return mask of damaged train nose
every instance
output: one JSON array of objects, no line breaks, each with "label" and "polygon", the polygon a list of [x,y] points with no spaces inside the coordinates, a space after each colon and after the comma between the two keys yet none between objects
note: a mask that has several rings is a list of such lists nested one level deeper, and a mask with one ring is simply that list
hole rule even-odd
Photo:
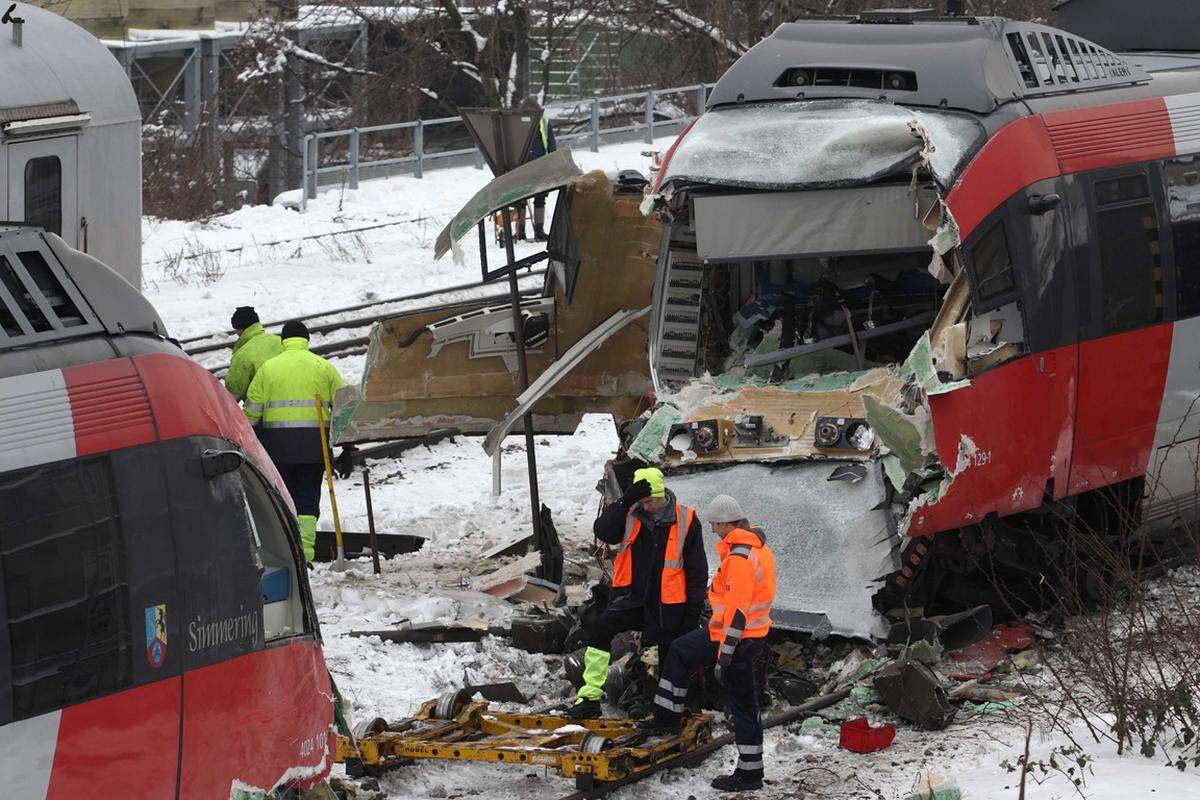
[{"label": "damaged train nose", "polygon": [[926,395],[964,386],[965,327],[956,327],[967,310],[965,284],[956,261],[958,232],[943,195],[957,166],[982,142],[982,129],[969,116],[916,111],[868,99],[776,103],[718,108],[704,115],[676,145],[642,207],[666,223],[654,294],[650,339],[651,374],[660,403],[624,430],[624,454],[631,463],[658,463],[670,471],[672,487],[683,501],[700,506],[719,491],[737,495],[763,526],[791,579],[782,583],[774,620],[779,627],[822,635],[879,636],[884,626],[871,601],[883,578],[899,569],[900,544],[912,510],[935,499],[957,472],[938,464]]}]

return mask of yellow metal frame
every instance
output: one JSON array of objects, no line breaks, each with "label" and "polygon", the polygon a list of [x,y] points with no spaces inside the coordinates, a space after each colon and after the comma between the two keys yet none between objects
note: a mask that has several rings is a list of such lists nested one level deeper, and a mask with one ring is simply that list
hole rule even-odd
[{"label": "yellow metal frame", "polygon": [[[490,711],[487,702],[467,702],[452,720],[434,718],[435,700],[425,703],[416,716],[387,726],[386,730],[354,740],[338,736],[337,762],[356,761],[373,770],[386,769],[405,759],[439,759],[553,767],[564,777],[606,782],[616,780],[648,769],[707,743],[712,737],[712,716],[705,714],[686,717],[679,735],[649,739],[629,720],[595,720],[573,721],[555,715],[517,714]],[[600,752],[584,752],[583,743],[588,737],[590,746]]]}]

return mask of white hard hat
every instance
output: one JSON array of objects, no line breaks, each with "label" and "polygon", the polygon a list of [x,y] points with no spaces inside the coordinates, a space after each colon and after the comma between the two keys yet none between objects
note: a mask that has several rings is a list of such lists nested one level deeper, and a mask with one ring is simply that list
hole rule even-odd
[{"label": "white hard hat", "polygon": [[728,495],[722,494],[713,498],[706,507],[705,518],[709,523],[723,523],[736,522],[747,518],[736,499]]}]

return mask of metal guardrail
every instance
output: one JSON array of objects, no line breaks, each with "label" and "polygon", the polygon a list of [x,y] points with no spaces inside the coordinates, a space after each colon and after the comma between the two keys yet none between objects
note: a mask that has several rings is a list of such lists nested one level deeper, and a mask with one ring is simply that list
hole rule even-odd
[{"label": "metal guardrail", "polygon": [[[473,157],[475,169],[484,169],[483,156],[476,147],[452,149],[429,152],[425,150],[425,131],[439,126],[463,125],[462,117],[446,117],[311,133],[305,137],[302,155],[302,174],[301,211],[306,210],[307,200],[315,198],[323,175],[338,174],[344,176],[338,183],[357,190],[362,171],[409,166],[414,177],[423,178],[425,170],[456,165],[451,162]],[[657,129],[669,128],[689,123],[696,116],[690,113],[658,119],[658,113],[664,106],[674,113],[684,105],[663,102],[663,98],[681,94],[694,97],[697,113],[702,113],[709,92],[715,84],[700,84],[688,86],[546,103],[546,109],[569,109],[568,120],[578,114],[579,123],[586,119],[587,129],[555,135],[558,143],[586,141],[592,153],[598,151],[602,138],[641,132],[645,143],[652,143]],[[411,154],[374,159],[363,158],[363,145],[372,135],[411,130]],[[336,142],[345,146],[345,156],[329,164],[321,165],[322,142]],[[604,106],[612,106],[607,116],[636,116],[640,104],[641,121],[613,127],[603,127]],[[622,108],[633,104],[633,109]]]}]

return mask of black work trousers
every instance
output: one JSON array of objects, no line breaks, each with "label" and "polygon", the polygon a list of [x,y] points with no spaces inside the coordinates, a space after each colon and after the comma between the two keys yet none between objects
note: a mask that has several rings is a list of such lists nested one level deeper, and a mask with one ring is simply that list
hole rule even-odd
[{"label": "black work trousers", "polygon": [[324,463],[308,463],[280,464],[276,463],[276,467],[279,472],[296,508],[297,515],[308,515],[319,518],[321,486],[324,475]]},{"label": "black work trousers", "polygon": [[[640,607],[621,610],[606,610],[600,614],[588,629],[588,646],[610,653],[613,639],[618,633],[635,630],[645,631],[645,610]],[[643,639],[643,646],[647,647],[655,645],[659,646],[659,658],[661,664],[672,641],[681,634],[687,632],[675,629],[666,630],[659,629],[653,633],[653,640]]]},{"label": "black work trousers", "polygon": [[[737,772],[744,777],[761,779],[763,775],[763,733],[759,705],[759,689],[756,684],[756,663],[761,657],[766,646],[764,638],[744,639],[736,647],[732,660],[722,677],[734,730],[734,737],[738,753]],[[654,703],[656,720],[665,725],[677,724],[685,708],[685,701],[691,680],[699,670],[717,662],[718,644],[711,640],[708,629],[698,628],[675,639],[663,664],[659,685]]]}]

